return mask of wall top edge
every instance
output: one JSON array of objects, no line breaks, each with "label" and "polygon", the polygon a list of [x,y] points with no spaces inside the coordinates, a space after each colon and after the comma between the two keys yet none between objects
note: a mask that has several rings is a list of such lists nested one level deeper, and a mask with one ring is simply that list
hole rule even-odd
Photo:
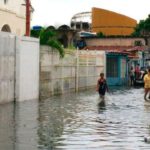
[{"label": "wall top edge", "polygon": [[3,36],[16,37],[21,40],[26,41],[35,42],[39,42],[39,40],[40,39],[31,37],[23,36],[19,36],[15,34],[7,32],[0,31],[0,35]]},{"label": "wall top edge", "polygon": [[0,31],[0,35],[11,36],[17,36],[15,34],[7,32]]},{"label": "wall top edge", "polygon": [[21,39],[19,40],[26,41],[35,42],[39,42],[39,40],[40,39],[31,37],[23,36],[18,37],[17,35],[17,37]]}]

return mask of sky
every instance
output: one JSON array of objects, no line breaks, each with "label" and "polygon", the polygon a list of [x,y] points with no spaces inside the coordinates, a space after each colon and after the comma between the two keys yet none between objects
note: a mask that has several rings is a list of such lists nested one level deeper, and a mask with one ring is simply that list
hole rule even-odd
[{"label": "sky", "polygon": [[44,26],[48,26],[52,25],[56,27],[57,27],[64,24],[69,25],[70,25],[70,21],[73,16],[74,15],[81,12],[91,11],[91,8],[94,7],[101,8],[119,13],[125,15],[134,19],[138,22],[143,19],[146,19],[150,13],[150,0],[31,0],[32,6],[33,6],[35,11],[34,12],[32,17],[31,26],[38,25]]}]

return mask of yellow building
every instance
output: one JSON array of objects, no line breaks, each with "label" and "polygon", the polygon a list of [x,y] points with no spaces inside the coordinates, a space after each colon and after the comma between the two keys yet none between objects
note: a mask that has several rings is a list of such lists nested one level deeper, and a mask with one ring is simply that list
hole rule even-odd
[{"label": "yellow building", "polygon": [[18,35],[24,35],[25,33],[25,24],[26,20],[25,13],[25,0],[1,0],[0,3],[0,31],[10,32]]},{"label": "yellow building", "polygon": [[96,32],[97,33],[101,32],[105,35],[109,36],[110,35],[131,35],[129,34],[133,33],[135,26],[136,28],[137,22],[136,20],[121,14],[107,10],[99,8],[92,8],[92,32]]}]

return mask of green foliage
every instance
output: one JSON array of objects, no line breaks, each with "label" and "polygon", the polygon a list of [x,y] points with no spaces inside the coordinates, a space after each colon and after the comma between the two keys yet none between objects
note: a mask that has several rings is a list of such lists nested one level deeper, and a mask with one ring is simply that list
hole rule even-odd
[{"label": "green foliage", "polygon": [[98,34],[97,32],[97,37],[102,38],[100,37],[105,37],[104,33],[103,32],[99,32]]},{"label": "green foliage", "polygon": [[47,45],[53,48],[59,52],[60,56],[60,57],[64,57],[64,49],[60,42],[57,40],[57,35],[55,31],[53,30],[43,28],[40,30],[33,30],[32,28],[31,33],[31,37],[40,38],[40,45]]},{"label": "green foliage", "polygon": [[148,18],[144,19],[146,20],[142,20],[138,23],[140,24],[137,24],[136,28],[135,26],[135,30],[132,35],[133,36],[137,36],[135,37],[143,36],[149,34],[150,34],[150,16],[149,14]]},{"label": "green foliage", "polygon": [[55,37],[55,33],[52,31],[48,30],[48,31],[44,29],[42,29],[40,33],[40,44],[43,45],[47,45],[47,43],[50,39],[54,39]]},{"label": "green foliage", "polygon": [[145,20],[144,29],[149,32],[150,30],[150,14],[149,17]]},{"label": "green foliage", "polygon": [[35,30],[31,29],[30,35],[31,34],[30,36],[32,37],[39,38],[41,30]]},{"label": "green foliage", "polygon": [[135,30],[132,34],[132,36],[138,37],[141,36],[142,31],[144,28],[145,21],[144,20],[140,20],[139,24],[137,24],[137,27],[136,25]]},{"label": "green foliage", "polygon": [[58,50],[58,51],[60,55],[60,57],[64,57],[64,53],[65,55],[64,50],[64,49],[60,42],[56,39],[56,32],[50,30],[42,29],[40,33],[40,44],[42,45],[46,45],[50,46],[56,50]]},{"label": "green foliage", "polygon": [[65,53],[64,54],[64,49],[59,41],[53,39],[49,39],[51,40],[48,40],[47,44],[55,49],[57,49],[59,52],[61,58],[63,58]]},{"label": "green foliage", "polygon": [[66,49],[75,50],[76,50],[76,47],[72,44],[68,45],[68,48]]},{"label": "green foliage", "polygon": [[142,46],[142,42],[139,40],[138,40],[134,42],[134,45],[137,46]]}]

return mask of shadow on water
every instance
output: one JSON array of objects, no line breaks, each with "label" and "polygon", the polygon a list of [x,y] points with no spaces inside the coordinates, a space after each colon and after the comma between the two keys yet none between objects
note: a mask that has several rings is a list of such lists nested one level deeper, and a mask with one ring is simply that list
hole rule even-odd
[{"label": "shadow on water", "polygon": [[102,101],[98,102],[97,106],[98,104],[98,112],[101,113],[105,110],[106,110],[106,104],[105,100],[100,100]]}]

